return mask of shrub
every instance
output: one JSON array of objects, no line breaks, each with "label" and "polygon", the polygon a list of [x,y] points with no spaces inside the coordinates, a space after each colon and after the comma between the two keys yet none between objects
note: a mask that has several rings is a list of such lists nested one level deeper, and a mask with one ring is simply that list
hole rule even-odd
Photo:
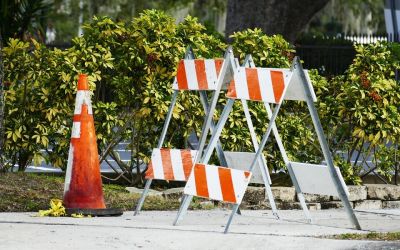
[{"label": "shrub", "polygon": [[[292,161],[315,162],[320,162],[322,154],[315,150],[315,139],[313,135],[313,129],[309,129],[312,125],[307,108],[304,103],[290,101],[283,104],[276,122],[282,141],[289,157]],[[279,35],[269,36],[265,35],[260,29],[249,30],[237,32],[232,35],[234,48],[237,55],[242,61],[247,54],[251,54],[256,66],[262,67],[279,68],[290,68],[295,52],[292,46]],[[229,131],[223,131],[223,138],[230,139],[240,136],[241,140],[246,143],[246,147],[236,141],[232,146],[239,150],[253,151],[252,142],[246,138],[250,138],[248,130],[244,129],[247,125],[243,115],[241,104],[238,101],[234,107],[234,113],[229,117],[228,124]],[[268,119],[265,108],[263,103],[255,103],[249,103],[250,112],[253,116],[253,120],[259,140],[266,131]],[[271,133],[270,139],[266,147],[266,154],[269,167],[278,170],[286,168],[274,138]],[[313,71],[311,75],[318,94],[327,83],[324,77],[319,76],[317,72]]]},{"label": "shrub", "polygon": [[[69,126],[67,118],[72,112],[71,104],[74,98],[71,77],[63,74],[63,62],[67,54],[59,50],[50,51],[35,41],[29,43],[11,39],[8,45],[3,51],[4,55],[5,75],[4,79],[9,87],[5,94],[5,134],[6,138],[4,146],[7,163],[12,166],[18,164],[19,170],[24,170],[32,160],[37,164],[42,161],[44,154],[40,151],[52,148],[54,152],[48,151],[50,156],[60,148],[68,147],[69,143],[65,138],[69,136]],[[63,159],[54,159],[53,164],[58,167],[62,166]]]},{"label": "shrub", "polygon": [[[130,140],[129,148],[132,153],[131,163],[126,164],[119,161],[120,167],[130,173],[135,168],[139,171],[139,166],[144,162],[148,162],[151,151],[156,145],[160,135],[173,91],[170,87],[173,81],[177,63],[184,55],[187,46],[191,46],[198,57],[205,56],[210,57],[221,56],[225,45],[219,40],[203,33],[205,28],[196,19],[189,16],[181,23],[177,25],[173,18],[159,11],[148,10],[129,23],[116,23],[107,17],[99,18],[95,17],[91,23],[84,26],[85,35],[74,40],[74,48],[85,52],[89,48],[105,48],[115,60],[109,63],[113,66],[105,71],[94,68],[92,72],[98,72],[101,78],[97,82],[97,86],[103,86],[111,95],[119,114],[123,117],[124,131],[117,141],[124,140]],[[204,113],[197,95],[187,92],[179,95],[178,103],[173,113],[173,119],[164,145],[180,148],[184,147],[186,137],[191,130],[200,131]],[[105,146],[113,139],[109,132],[107,136],[102,137],[101,146]],[[112,152],[112,156],[118,160],[117,152]]]},{"label": "shrub", "polygon": [[[73,47],[65,51],[48,49],[34,41],[30,43],[11,39],[8,47],[4,49],[5,61],[5,79],[11,87],[6,91],[6,140],[5,147],[8,160],[11,166],[18,162],[22,171],[34,158],[37,165],[43,159],[58,167],[65,168],[67,156],[76,82],[75,76],[80,72],[89,74],[89,83],[94,93],[93,100],[98,141],[101,151],[108,145],[126,139],[132,143],[128,146],[132,151],[132,161],[127,164],[119,161],[121,168],[129,173],[143,162],[147,162],[152,148],[156,146],[170,101],[172,91],[170,87],[173,80],[177,63],[183,57],[187,46],[192,46],[197,56],[215,57],[222,56],[225,45],[218,39],[203,32],[205,28],[194,18],[188,17],[178,26],[173,18],[159,11],[148,10],[129,23],[115,22],[106,17],[94,18],[92,22],[84,26],[85,35],[73,39]],[[183,148],[187,134],[193,129],[199,132],[204,113],[197,96],[188,92],[181,95],[173,114],[174,119],[171,124],[168,137],[165,145]],[[113,129],[121,129],[123,133],[113,133]],[[118,154],[114,151],[111,155],[118,160]]]},{"label": "shrub", "polygon": [[[399,111],[400,101],[400,88],[394,79],[394,71],[400,67],[398,56],[395,45],[382,42],[372,44],[355,46],[356,56],[345,75],[335,77],[329,82],[327,94],[322,98],[326,103],[321,109],[324,113],[324,124],[330,127],[329,133],[331,148],[335,151],[341,151],[348,158],[347,163],[353,166],[352,170],[355,176],[359,174],[365,161],[372,154],[372,161],[378,166],[382,166],[377,170],[386,177],[392,176],[394,164],[390,164],[387,155],[388,147],[398,144],[400,128],[400,115]],[[361,160],[361,163],[352,163],[351,160]],[[385,159],[381,164],[379,159]]]},{"label": "shrub", "polygon": [[[7,47],[3,49],[5,72],[5,81],[9,87],[6,91],[5,151],[4,155],[9,166],[17,164],[21,171],[33,160],[37,165],[43,160],[55,166],[65,169],[71,128],[77,73],[88,73],[90,86],[94,90],[93,101],[98,142],[101,153],[123,140],[127,140],[132,154],[130,163],[120,161],[117,151],[110,150],[110,156],[114,158],[125,173],[123,177],[133,183],[141,180],[133,178],[132,171],[144,162],[148,162],[152,148],[156,146],[170,102],[172,91],[171,86],[178,61],[183,57],[188,46],[192,47],[196,56],[209,58],[222,57],[226,44],[218,37],[208,34],[203,26],[194,18],[189,16],[177,25],[173,18],[160,11],[148,10],[130,22],[115,22],[106,17],[94,17],[92,22],[84,25],[84,35],[73,39],[73,46],[66,50],[50,50],[35,41],[29,42],[10,40]],[[399,88],[393,79],[394,68],[399,67],[400,46],[384,43],[356,47],[357,56],[346,74],[328,80],[311,69],[310,74],[318,99],[317,106],[332,152],[345,152],[349,155],[361,150],[366,145],[383,149],[387,142],[397,144],[399,132]],[[320,163],[322,158],[305,102],[284,102],[277,121],[278,129],[289,157],[293,161]],[[236,32],[231,36],[235,54],[242,63],[246,54],[252,54],[255,64],[264,67],[290,67],[294,54],[293,47],[279,35],[267,36],[258,29]],[[188,134],[192,131],[200,133],[204,112],[197,95],[191,91],[180,94],[164,146],[183,148]],[[236,102],[221,137],[225,150],[254,151],[240,101]],[[266,130],[267,114],[261,102],[248,104],[259,140]],[[279,170],[285,167],[274,139],[270,139],[266,149],[269,167]],[[360,183],[356,176],[360,167],[350,165],[337,155],[335,159],[342,170],[347,181],[354,183]],[[215,118],[217,119],[227,99],[221,93]],[[386,150],[377,151],[376,163],[390,155]],[[383,164],[379,171],[387,175],[390,171],[388,165]]]}]

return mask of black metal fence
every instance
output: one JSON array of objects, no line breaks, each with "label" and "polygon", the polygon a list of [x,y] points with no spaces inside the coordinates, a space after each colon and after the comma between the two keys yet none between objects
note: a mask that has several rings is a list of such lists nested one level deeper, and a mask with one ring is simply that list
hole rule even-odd
[{"label": "black metal fence", "polygon": [[334,37],[313,37],[306,39],[298,45],[296,45],[296,53],[304,62],[304,67],[310,69],[318,69],[320,74],[327,76],[332,76],[344,73],[352,62],[356,53],[354,48],[354,44],[367,44],[374,43],[381,41],[400,42],[400,37],[398,33],[396,34],[386,34],[378,35],[380,34],[368,35],[351,35],[339,34]]},{"label": "black metal fence", "polygon": [[318,69],[319,73],[325,76],[332,76],[344,73],[352,62],[355,56],[355,50],[353,46],[345,46],[313,45],[297,45],[296,48],[296,53],[304,62],[304,68],[311,69]]},{"label": "black metal fence", "polygon": [[[305,69],[318,69],[320,74],[328,77],[342,74],[346,71],[353,60],[356,53],[354,48],[354,44],[365,44],[374,43],[380,41],[394,41],[399,42],[400,38],[399,34],[384,34],[362,35],[357,35],[337,34],[336,36],[312,37],[308,37],[296,45],[296,54],[303,60]],[[69,48],[72,44],[48,44],[48,48],[55,48],[64,49]]]},{"label": "black metal fence", "polygon": [[[353,45],[339,45],[341,46],[333,45],[296,45],[296,55],[300,57],[304,62],[304,67],[307,69],[317,69],[321,75],[328,76],[335,76],[333,75],[343,74],[348,67],[352,62],[355,55],[355,51]],[[51,48],[66,49],[70,47],[70,44],[48,44],[47,47]]]}]

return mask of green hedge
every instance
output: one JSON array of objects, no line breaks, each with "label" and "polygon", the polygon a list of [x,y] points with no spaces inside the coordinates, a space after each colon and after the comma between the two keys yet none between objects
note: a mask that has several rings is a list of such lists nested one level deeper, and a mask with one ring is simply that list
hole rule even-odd
[{"label": "green hedge", "polygon": [[[94,17],[92,21],[84,26],[84,35],[73,39],[71,48],[64,50],[50,50],[34,41],[26,42],[11,39],[4,49],[5,82],[9,86],[5,93],[6,106],[4,162],[9,165],[18,164],[22,171],[32,160],[37,164],[44,160],[65,170],[69,143],[77,75],[81,72],[89,74],[90,85],[94,92],[93,99],[98,141],[101,152],[110,142],[120,139],[129,140],[133,155],[131,163],[121,165],[129,171],[138,166],[142,160],[147,162],[161,132],[172,93],[171,86],[175,74],[177,62],[183,57],[187,47],[192,46],[196,56],[205,58],[222,57],[227,44],[219,37],[211,34],[194,18],[189,16],[178,24],[166,13],[149,9],[130,22],[116,22],[106,17]],[[318,98],[318,107],[332,150],[350,150],[358,139],[381,146],[388,140],[395,141],[399,132],[399,90],[393,79],[394,69],[399,66],[394,52],[397,48],[386,43],[357,47],[357,57],[346,75],[327,80],[315,71],[310,71]],[[311,127],[311,122],[304,103],[288,102],[283,105],[277,124],[290,158],[296,161],[320,162],[322,156]],[[238,32],[232,35],[232,45],[236,56],[242,61],[246,54],[252,54],[256,65],[266,67],[290,67],[294,54],[293,47],[280,36],[267,36],[257,29]],[[181,148],[185,146],[185,139],[191,131],[200,132],[204,113],[198,97],[194,93],[186,92],[179,97],[165,145]],[[222,133],[222,142],[226,150],[252,151],[252,145],[241,105],[237,102]],[[260,103],[254,103],[250,106],[259,139],[266,130],[266,113]],[[270,169],[285,169],[276,145],[272,139],[266,148],[266,154]],[[338,158],[338,165],[343,166],[348,182],[357,182],[353,168]],[[113,129],[123,128],[122,137],[117,139]],[[226,101],[222,94],[219,102],[221,107]],[[367,78],[369,86],[364,87]],[[40,151],[52,148],[47,152]]]}]

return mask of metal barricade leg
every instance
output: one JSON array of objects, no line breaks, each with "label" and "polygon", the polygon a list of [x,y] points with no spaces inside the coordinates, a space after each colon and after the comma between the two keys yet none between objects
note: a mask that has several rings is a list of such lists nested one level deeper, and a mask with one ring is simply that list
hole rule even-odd
[{"label": "metal barricade leg", "polygon": [[[261,155],[262,151],[264,148],[271,132],[272,128],[272,126],[274,123],[280,108],[281,104],[281,103],[277,105],[276,109],[275,109],[268,125],[266,133],[264,135],[260,144],[260,146],[257,151],[254,159],[249,169],[250,173]],[[233,208],[232,212],[225,229],[225,233],[227,233],[232,220],[234,215],[239,207],[239,204],[235,204],[235,205]]]},{"label": "metal barricade leg", "polygon": [[[278,131],[275,122],[272,127],[272,131],[283,159],[287,168],[291,179],[295,188],[297,194],[301,194],[299,195],[304,198],[299,198],[303,211],[308,222],[312,222],[312,218],[309,211],[307,206],[306,205],[305,200],[299,185],[298,184],[297,179],[291,167],[290,162],[285,149],[282,142]],[[264,103],[264,104],[266,108],[269,119],[271,119],[272,115],[272,111],[270,106],[268,103]]]},{"label": "metal barricade leg", "polygon": [[239,208],[239,204],[235,204],[233,207],[231,214],[226,225],[224,232],[224,234],[228,233],[229,228],[233,218],[235,214]]},{"label": "metal barricade leg", "polygon": [[271,187],[268,185],[264,188],[266,188],[266,193],[268,197],[271,207],[271,208],[273,215],[277,218],[275,219],[280,219],[280,217],[277,209],[276,204],[274,200],[274,198]]},{"label": "metal barricade leg", "polygon": [[297,196],[300,203],[302,207],[308,223],[313,223],[313,221],[307,206],[305,200],[303,193],[299,192],[297,192]]},{"label": "metal barricade leg", "polygon": [[148,179],[146,182],[145,186],[140,198],[136,207],[136,209],[134,215],[140,214],[139,213],[143,205],[144,201],[149,189],[152,182],[152,179]]},{"label": "metal barricade leg", "polygon": [[326,139],[324,133],[321,123],[319,119],[318,113],[313,101],[312,94],[310,87],[307,83],[306,75],[305,74],[300,60],[297,56],[295,59],[295,68],[299,73],[302,82],[307,96],[306,101],[317,135],[323,154],[329,170],[331,176],[336,186],[337,191],[341,200],[342,201],[347,214],[351,222],[356,228],[360,230],[361,228],[357,218],[354,213],[352,206],[347,196],[345,189],[340,180],[335,168],[330,150]]},{"label": "metal barricade leg", "polygon": [[[278,219],[279,219],[279,215],[277,210],[272,191],[270,186],[272,183],[271,184],[271,179],[269,174],[265,157],[262,154],[261,156],[258,160],[259,165],[262,176],[265,186],[266,193],[268,197],[273,215]],[[253,145],[255,151],[257,151],[259,147],[257,139],[251,117],[246,100],[241,100],[245,115],[248,126],[250,132]],[[275,124],[274,122],[273,127]]]},{"label": "metal barricade leg", "polygon": [[189,206],[193,198],[193,196],[184,194],[181,205],[177,215],[173,223],[174,226],[181,220],[186,213]]},{"label": "metal barricade leg", "polygon": [[172,115],[174,107],[175,106],[178,94],[178,90],[175,90],[172,97],[168,112],[166,118],[161,135],[158,142],[157,147],[157,148],[161,148],[165,138]]},{"label": "metal barricade leg", "polygon": [[[219,139],[218,139],[216,147],[217,156],[222,166],[229,167],[226,160],[223,150],[222,145]],[[201,91],[200,94],[200,99],[204,108],[205,113],[208,113],[209,111],[207,96],[207,94],[203,91]],[[213,121],[211,123],[210,129],[210,133],[213,134],[215,129],[215,125]],[[239,215],[241,215],[241,212],[239,208],[237,211],[238,216]]]}]

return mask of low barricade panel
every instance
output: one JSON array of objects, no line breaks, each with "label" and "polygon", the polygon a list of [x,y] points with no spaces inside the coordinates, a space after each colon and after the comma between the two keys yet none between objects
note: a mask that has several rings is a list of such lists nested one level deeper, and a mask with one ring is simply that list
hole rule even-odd
[{"label": "low barricade panel", "polygon": [[145,177],[147,179],[169,180],[176,181],[186,181],[188,178],[192,169],[195,157],[198,151],[197,150],[181,149],[173,149],[163,148],[159,149],[155,148],[152,152],[151,160],[148,166]]},{"label": "low barricade panel", "polygon": [[[339,196],[337,190],[337,189],[332,177],[330,175],[328,166],[314,164],[294,162],[290,162],[290,164],[296,177],[298,183],[302,192],[312,194]],[[342,176],[340,172],[339,168],[335,167],[342,184],[345,188],[347,195],[349,195],[348,191]]]},{"label": "low barricade panel", "polygon": [[188,195],[192,195],[236,204],[240,204],[249,183],[251,176],[250,172],[223,167],[201,164],[195,164],[195,165],[183,192]]}]

